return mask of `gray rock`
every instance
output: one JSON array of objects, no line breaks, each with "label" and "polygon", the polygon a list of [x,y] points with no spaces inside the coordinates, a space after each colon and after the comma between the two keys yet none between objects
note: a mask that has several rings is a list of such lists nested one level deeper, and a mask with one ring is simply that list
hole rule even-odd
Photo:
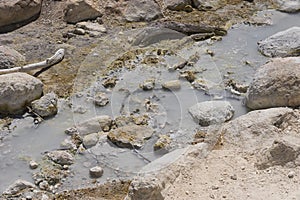
[{"label": "gray rock", "polygon": [[283,139],[278,140],[274,140],[272,146],[262,150],[259,154],[258,159],[256,166],[260,169],[265,169],[274,166],[279,165],[283,166],[289,162],[294,162],[300,153],[300,141],[297,137],[293,137],[285,136],[285,138]]},{"label": "gray rock", "polygon": [[109,140],[115,144],[120,147],[131,148],[140,148],[145,144],[145,140],[150,139],[153,134],[153,129],[149,127],[145,126],[131,125],[127,125],[129,126],[123,126],[109,132],[107,136]]},{"label": "gray rock", "polygon": [[16,67],[23,64],[25,61],[25,57],[15,50],[9,47],[5,46],[0,46],[0,69],[7,69],[9,68]]},{"label": "gray rock", "polygon": [[181,88],[181,84],[179,80],[173,80],[165,82],[162,84],[162,86],[164,89],[175,90],[179,90]]},{"label": "gray rock", "polygon": [[191,0],[164,0],[164,3],[167,9],[178,11],[181,11],[186,9],[186,6],[191,6]]},{"label": "gray rock", "polygon": [[192,116],[200,125],[205,126],[222,123],[227,121],[231,119],[232,118],[234,114],[234,110],[230,103],[226,101],[207,101],[199,103],[189,108],[189,112]]},{"label": "gray rock", "polygon": [[10,0],[8,1],[0,1],[0,33],[10,31],[15,29],[25,24],[38,18],[38,17],[40,13],[42,4],[42,0]]},{"label": "gray rock", "polygon": [[156,178],[148,177],[137,177],[131,182],[126,200],[147,200],[152,199],[159,200],[163,200],[164,198],[162,195],[163,186],[162,186],[160,180],[159,182]]},{"label": "gray rock", "polygon": [[97,167],[90,168],[89,172],[91,177],[94,178],[100,178],[103,174],[103,169],[99,166],[95,166]]},{"label": "gray rock", "polygon": [[94,104],[98,106],[102,106],[100,107],[107,105],[109,102],[109,100],[105,93],[97,93],[94,97]]},{"label": "gray rock", "polygon": [[49,159],[58,164],[63,165],[70,165],[74,163],[74,159],[73,155],[67,152],[68,151],[58,150],[54,150],[56,151],[52,151],[46,154]]},{"label": "gray rock", "polygon": [[210,1],[204,0],[192,0],[195,7],[200,10],[216,10],[222,7],[223,5],[224,7],[224,1],[220,0],[208,0]]},{"label": "gray rock", "polygon": [[32,159],[29,163],[29,165],[30,169],[34,169],[38,168],[38,163],[33,160]]},{"label": "gray rock", "polygon": [[90,31],[100,32],[102,33],[106,33],[107,31],[105,27],[103,27],[105,26],[101,24],[101,25],[97,23],[89,22],[80,22],[75,25],[79,28],[80,28]]},{"label": "gray rock", "polygon": [[162,13],[158,4],[153,0],[132,0],[130,1],[129,1],[124,13],[123,13],[126,20],[130,22],[149,21],[151,21],[159,18],[162,17]]},{"label": "gray rock", "polygon": [[298,0],[275,0],[276,5],[277,3],[278,9],[279,10],[285,12],[292,13],[300,11],[300,1]]},{"label": "gray rock", "polygon": [[65,10],[64,20],[69,23],[73,23],[74,24],[78,22],[91,19],[95,19],[102,16],[102,14],[100,10],[99,4],[97,4],[97,2],[90,0],[70,0]]},{"label": "gray rock", "polygon": [[291,57],[289,58],[277,58],[259,68],[256,73],[253,82],[251,83],[246,96],[246,104],[248,108],[255,109],[268,108],[273,107],[288,106],[295,107],[300,106],[300,92],[299,88],[300,76],[300,57]]},{"label": "gray rock", "polygon": [[82,136],[92,133],[94,133],[102,131],[109,131],[111,127],[112,123],[112,119],[109,116],[105,115],[100,115],[102,116],[98,116],[85,121],[78,124],[74,127],[68,128],[65,132],[70,135],[75,134],[73,133],[78,133]]},{"label": "gray rock", "polygon": [[35,188],[37,187],[33,184],[29,182],[24,180],[18,179],[3,192],[4,195],[15,195],[21,192],[26,189],[31,188]]},{"label": "gray rock", "polygon": [[264,55],[270,57],[281,57],[296,56],[300,56],[300,27],[293,27],[286,30],[277,33],[265,39],[258,42],[258,50]]},{"label": "gray rock", "polygon": [[60,145],[60,149],[67,150],[75,150],[77,149],[76,145],[72,140],[71,138],[66,138],[66,139],[62,141]]},{"label": "gray rock", "polygon": [[58,98],[56,94],[52,92],[45,95],[39,99],[32,102],[31,105],[33,111],[42,117],[49,117],[57,114],[58,110],[57,105]]},{"label": "gray rock", "polygon": [[85,148],[90,148],[96,145],[99,139],[99,134],[97,133],[93,133],[89,134],[83,137],[83,144]]},{"label": "gray rock", "polygon": [[38,79],[32,76],[25,73],[12,73],[10,74],[0,75],[0,113],[17,114],[22,113],[31,102],[41,97],[43,90],[43,83]]}]

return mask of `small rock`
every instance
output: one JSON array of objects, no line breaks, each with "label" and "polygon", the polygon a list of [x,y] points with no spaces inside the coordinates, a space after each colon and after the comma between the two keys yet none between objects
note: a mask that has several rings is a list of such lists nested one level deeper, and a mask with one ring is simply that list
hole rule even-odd
[{"label": "small rock", "polygon": [[164,150],[169,150],[170,148],[171,140],[170,136],[166,135],[160,135],[158,140],[154,145],[154,149],[155,151],[163,149]]},{"label": "small rock", "polygon": [[76,148],[76,144],[74,144],[74,143],[70,138],[66,138],[63,142],[61,142],[60,146],[62,150],[75,150]]},{"label": "small rock", "polygon": [[104,106],[108,104],[109,103],[109,99],[108,98],[105,94],[106,93],[97,93],[94,97],[94,101],[95,105],[103,107]]},{"label": "small rock", "polygon": [[74,158],[71,154],[66,151],[58,150],[54,151],[53,151],[46,154],[48,158],[52,160],[54,162],[61,165],[70,165],[74,163]]},{"label": "small rock", "polygon": [[93,134],[89,134],[83,137],[83,144],[86,149],[90,148],[96,145],[99,139],[99,134],[97,133],[91,133]]},{"label": "small rock", "polygon": [[147,79],[149,80],[145,80],[140,86],[144,91],[145,89],[145,91],[154,89],[155,84],[155,80],[153,79]]},{"label": "small rock", "polygon": [[47,181],[43,181],[39,183],[39,188],[42,190],[48,190],[49,188],[49,183]]},{"label": "small rock", "polygon": [[17,180],[6,189],[3,193],[5,195],[15,195],[19,193],[28,188],[35,188],[37,187],[33,184],[29,182],[24,180],[19,179]]},{"label": "small rock", "polygon": [[154,132],[152,128],[146,126],[130,125],[126,125],[128,126],[123,126],[109,132],[107,136],[108,139],[115,144],[120,147],[130,148],[141,148],[144,144],[147,139],[151,138]]},{"label": "small rock", "polygon": [[105,27],[103,27],[105,26],[101,24],[101,26],[99,23],[85,22],[80,22],[76,24],[77,27],[83,29],[90,31],[93,31],[102,33],[106,33],[107,31]]},{"label": "small rock", "polygon": [[99,166],[95,166],[97,167],[90,168],[89,172],[91,177],[94,178],[100,178],[103,174],[103,169]]},{"label": "small rock", "polygon": [[33,111],[42,117],[49,117],[57,114],[58,110],[57,105],[58,98],[56,94],[52,92],[45,95],[39,99],[34,101],[31,103],[32,109]]},{"label": "small rock", "polygon": [[31,160],[29,164],[30,169],[34,169],[38,168],[38,163],[32,160]]},{"label": "small rock", "polygon": [[179,90],[181,88],[181,84],[179,80],[170,80],[172,81],[168,81],[162,84],[162,86],[164,89],[175,90]]},{"label": "small rock", "polygon": [[237,180],[237,175],[235,174],[233,175],[232,175],[229,177],[233,180]]},{"label": "small rock", "polygon": [[215,185],[213,185],[212,188],[212,190],[218,190],[219,188],[219,186]]},{"label": "small rock", "polygon": [[186,7],[187,6],[192,4],[191,0],[164,0],[165,5],[167,9],[177,11],[185,11]]},{"label": "small rock", "polygon": [[229,120],[233,117],[234,111],[234,110],[230,103],[226,101],[206,101],[204,102],[198,103],[193,106],[189,108],[189,112],[192,116],[199,124],[203,126],[207,126],[212,124],[216,124],[225,122]]},{"label": "small rock", "polygon": [[113,77],[111,78],[109,78],[104,81],[103,81],[102,85],[106,88],[111,88],[115,87],[116,83],[117,83],[117,79]]},{"label": "small rock", "polygon": [[295,176],[295,172],[294,171],[290,171],[288,174],[288,178],[293,178]]},{"label": "small rock", "polygon": [[76,28],[73,33],[77,35],[85,35],[85,33],[86,33],[84,29],[80,28]]}]

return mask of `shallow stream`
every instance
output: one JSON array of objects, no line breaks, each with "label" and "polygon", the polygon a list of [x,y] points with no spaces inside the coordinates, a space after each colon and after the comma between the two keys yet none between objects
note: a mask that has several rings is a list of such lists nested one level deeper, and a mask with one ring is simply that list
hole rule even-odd
[{"label": "shallow stream", "polygon": [[[156,131],[154,135],[143,148],[137,151],[118,147],[109,142],[102,140],[83,155],[76,155],[76,163],[70,167],[74,174],[66,179],[61,189],[67,189],[87,186],[93,181],[89,177],[89,168],[97,164],[104,168],[104,176],[97,181],[102,183],[108,179],[131,177],[151,161],[161,157],[165,152],[153,152],[153,145],[160,134],[168,134],[173,139],[174,149],[186,147],[193,139],[195,132],[202,128],[193,121],[187,109],[198,102],[220,99],[229,101],[235,109],[235,117],[245,114],[247,110],[242,101],[243,96],[237,96],[226,90],[224,84],[227,80],[232,79],[241,84],[249,84],[253,77],[255,70],[269,59],[261,55],[257,50],[257,42],[277,32],[295,26],[299,26],[299,15],[294,15],[271,11],[267,11],[263,14],[268,16],[273,23],[272,25],[258,26],[243,24],[234,25],[220,41],[209,40],[198,42],[192,42],[181,34],[166,30],[135,30],[113,35],[99,41],[99,45],[90,53],[82,64],[74,85],[75,94],[68,100],[60,100],[59,112],[55,117],[45,120],[40,125],[35,125],[31,116],[25,115],[19,119],[15,119],[10,126],[11,131],[0,133],[4,136],[0,142],[0,192],[4,191],[12,182],[19,178],[32,181],[31,175],[35,170],[30,170],[28,164],[31,159],[39,161],[45,152],[61,148],[60,144],[67,136],[64,132],[67,128],[98,115],[108,115],[114,118],[122,114],[129,114],[133,112],[140,114],[149,113],[152,128]],[[102,86],[102,75],[103,69],[123,54],[134,49],[147,49],[126,63],[135,67],[132,69],[122,69],[112,73],[119,79],[114,89],[107,89]],[[181,89],[172,91],[161,88],[161,84],[166,81],[178,79],[180,72],[186,70],[196,70],[198,78],[204,78],[214,84],[207,92],[200,90],[194,89],[190,83],[184,79],[179,79],[181,83]],[[96,92],[105,92],[110,99],[110,103],[103,107],[96,107],[91,100]],[[187,67],[182,70],[169,70],[175,64],[179,64],[183,59],[187,60],[193,56],[197,57],[193,65]],[[138,86],[147,79],[155,79],[155,88],[151,91],[144,91]],[[159,59],[158,63],[148,65],[141,62],[147,57],[155,57]],[[147,111],[144,104],[147,98],[155,107],[155,111]],[[153,49],[169,49],[171,53],[159,56]]]}]

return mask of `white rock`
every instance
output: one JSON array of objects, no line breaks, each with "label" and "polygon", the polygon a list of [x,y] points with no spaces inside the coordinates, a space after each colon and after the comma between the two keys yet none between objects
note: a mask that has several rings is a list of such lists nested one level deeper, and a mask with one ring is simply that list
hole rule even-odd
[{"label": "white rock", "polygon": [[80,22],[75,25],[79,28],[80,28],[91,31],[95,31],[98,32],[105,33],[107,32],[106,27],[105,29],[104,25],[101,24],[101,25],[97,23],[89,22]]},{"label": "white rock", "polygon": [[29,163],[30,170],[31,169],[36,169],[38,167],[38,163],[33,160],[32,159]]},{"label": "white rock", "polygon": [[288,12],[291,13],[300,11],[300,1],[298,0],[275,0],[276,5],[277,3],[278,9],[279,10],[284,12]]},{"label": "white rock", "polygon": [[274,59],[270,62],[260,67],[255,74],[253,82],[251,83],[246,96],[246,104],[248,108],[255,109],[268,108],[273,107],[288,106],[295,107],[300,106],[300,92],[299,88],[300,78],[300,57],[291,57],[289,58],[278,58]]},{"label": "white rock", "polygon": [[89,172],[91,177],[94,178],[100,178],[103,174],[103,169],[99,166],[95,166],[97,167],[90,168]]},{"label": "white rock", "polygon": [[181,88],[181,84],[179,80],[173,80],[165,82],[162,84],[162,86],[164,89],[175,90],[179,90]]},{"label": "white rock", "polygon": [[38,79],[32,76],[25,73],[21,73],[17,72],[19,73],[15,73],[0,75],[0,112],[4,113],[15,114],[23,112],[26,108],[32,101],[37,99],[41,97],[43,90],[43,83]]},{"label": "white rock", "polygon": [[225,122],[231,119],[232,118],[234,114],[234,110],[230,103],[226,101],[207,101],[199,103],[189,108],[189,112],[192,116],[199,124],[203,126],[207,126],[213,124],[217,124]]},{"label": "white rock", "polygon": [[300,27],[293,27],[286,30],[277,33],[265,39],[258,42],[258,50],[263,54],[266,56],[271,57],[281,57],[296,56],[300,56]]}]

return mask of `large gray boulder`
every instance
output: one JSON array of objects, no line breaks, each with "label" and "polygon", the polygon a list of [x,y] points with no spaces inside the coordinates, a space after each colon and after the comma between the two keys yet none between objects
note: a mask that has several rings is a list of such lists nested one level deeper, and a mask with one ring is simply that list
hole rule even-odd
[{"label": "large gray boulder", "polygon": [[16,28],[21,24],[25,24],[36,19],[39,15],[41,10],[42,2],[42,0],[0,0],[0,33],[10,31]]},{"label": "large gray boulder", "polygon": [[41,97],[43,90],[43,83],[38,79],[32,76],[25,73],[21,73],[13,73],[4,75],[0,75],[0,113],[11,114],[17,114],[22,113],[31,102]]},{"label": "large gray boulder", "polygon": [[88,0],[70,0],[64,12],[65,12],[64,20],[69,23],[73,23],[74,24],[78,22],[91,19],[95,19],[98,17],[102,16],[102,15],[98,1]]},{"label": "large gray boulder", "polygon": [[258,42],[258,50],[264,55],[270,57],[280,57],[299,56],[300,54],[300,27],[293,27],[286,30],[277,33],[265,39]]},{"label": "large gray boulder", "polygon": [[234,114],[234,110],[230,103],[226,101],[207,101],[199,103],[198,103],[193,106],[189,108],[189,113],[191,114],[195,121],[197,121],[200,125],[205,126],[222,123],[227,121],[231,119],[232,118]]},{"label": "large gray boulder", "polygon": [[153,0],[132,0],[130,1],[129,1],[125,10],[123,14],[124,14],[125,19],[130,22],[149,21],[151,21],[159,18],[162,17],[162,13],[160,8],[158,4]]},{"label": "large gray boulder", "polygon": [[7,46],[0,46],[0,69],[7,69],[9,68],[16,67],[19,65],[23,64],[25,61],[25,57],[15,50]]},{"label": "large gray boulder", "polygon": [[277,4],[278,8],[278,10],[285,12],[292,13],[300,11],[300,1],[298,0],[275,0],[275,4]]},{"label": "large gray boulder", "polygon": [[254,109],[258,109],[274,107],[287,106],[295,107],[300,106],[300,92],[299,88],[300,78],[300,57],[290,57],[288,58],[277,58],[259,68],[256,73],[253,82],[251,83],[246,96],[246,104],[248,108]]}]

